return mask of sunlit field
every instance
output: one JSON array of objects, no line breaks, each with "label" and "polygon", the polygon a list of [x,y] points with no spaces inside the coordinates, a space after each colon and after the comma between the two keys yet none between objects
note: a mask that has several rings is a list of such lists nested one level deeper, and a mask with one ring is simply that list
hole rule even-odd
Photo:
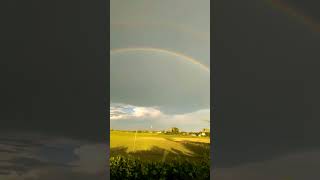
[{"label": "sunlit field", "polygon": [[200,155],[206,151],[210,151],[209,150],[210,137],[197,137],[177,135],[168,135],[153,133],[140,133],[120,131],[111,131],[110,136],[110,144],[112,152],[112,155],[116,155],[117,153],[121,153],[136,154],[142,151],[151,154],[153,159],[163,159],[163,154],[170,153],[174,155],[189,157],[196,157]]},{"label": "sunlit field", "polygon": [[[155,175],[155,177],[160,176],[164,179],[169,178],[175,178],[180,179],[193,177],[193,179],[205,179],[209,177],[210,147],[210,137],[196,137],[188,135],[170,135],[154,133],[143,133],[120,131],[110,131],[110,146],[111,176],[116,180],[119,175],[118,179],[124,178],[141,179],[148,177],[150,178],[150,173]],[[132,171],[133,174],[127,173]],[[120,173],[121,169],[124,170]]]},{"label": "sunlit field", "polygon": [[163,160],[163,156],[166,154],[169,154],[177,156],[182,156],[186,158],[199,158],[209,153],[210,137],[197,137],[178,135],[169,135],[153,133],[140,133],[120,131],[110,131],[110,139],[111,155],[124,154],[135,155],[139,156],[139,152],[146,153],[140,158],[144,158],[147,156],[157,160]]}]

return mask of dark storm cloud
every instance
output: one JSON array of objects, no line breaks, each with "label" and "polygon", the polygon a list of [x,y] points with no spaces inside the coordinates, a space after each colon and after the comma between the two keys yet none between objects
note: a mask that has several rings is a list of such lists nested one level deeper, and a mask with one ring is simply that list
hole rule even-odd
[{"label": "dark storm cloud", "polygon": [[1,64],[0,68],[1,74],[0,79],[1,83],[0,98],[0,113],[1,131],[10,129],[21,130],[38,131],[62,135],[95,139],[104,139],[108,122],[105,119],[106,108],[104,106],[104,101],[107,97],[106,91],[107,87],[107,80],[105,73],[107,68],[106,53],[107,19],[105,15],[106,10],[105,1],[52,1],[48,2],[38,0],[32,1],[2,1],[1,10]]},{"label": "dark storm cloud", "polygon": [[[213,124],[216,130],[215,159],[216,168],[227,167],[233,167],[251,162],[260,162],[298,151],[306,151],[317,149],[320,145],[318,140],[320,135],[317,129],[320,124],[318,120],[320,116],[319,109],[319,93],[320,87],[318,82],[320,74],[318,70],[320,68],[318,46],[320,39],[320,34],[316,34],[297,19],[274,9],[266,3],[259,1],[244,0],[246,1],[214,1],[213,8],[213,42],[214,52],[213,56],[215,67],[215,96],[216,112]],[[310,9],[300,6],[308,14],[315,14]],[[309,167],[307,162],[304,166]]]}]

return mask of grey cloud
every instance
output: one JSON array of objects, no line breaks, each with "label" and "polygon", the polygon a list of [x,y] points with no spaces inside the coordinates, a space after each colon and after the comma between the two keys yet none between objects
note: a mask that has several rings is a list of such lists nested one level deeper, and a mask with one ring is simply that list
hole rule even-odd
[{"label": "grey cloud", "polygon": [[130,46],[147,46],[172,49],[189,55],[194,57],[204,64],[209,65],[210,59],[210,0],[195,1],[191,0],[177,0],[173,1],[167,0],[161,1],[135,0],[137,1],[123,0],[111,0],[111,28],[111,39],[110,44],[112,48],[118,48]]},{"label": "grey cloud", "polygon": [[201,68],[189,62],[179,58],[161,54],[149,53],[144,53],[140,54],[134,53],[129,53],[127,54],[118,54],[113,56],[111,61],[110,94],[111,102],[129,104],[137,106],[152,107],[156,106],[166,113],[173,113],[190,112],[210,107],[210,78],[209,73],[205,71]]},{"label": "grey cloud", "polygon": [[[210,1],[206,0],[201,1],[185,0],[169,1],[171,0],[157,1],[139,0],[135,1],[125,0],[111,0],[110,36],[111,38],[110,44],[111,48],[146,47],[160,48],[181,53],[192,57],[208,67],[210,63]],[[158,106],[166,113],[184,113],[209,108],[210,88],[210,83],[209,75],[178,58],[154,53],[140,53],[130,53],[119,55],[112,55],[110,64],[111,70],[111,102],[116,103],[123,103],[132,105],[149,107]]]}]

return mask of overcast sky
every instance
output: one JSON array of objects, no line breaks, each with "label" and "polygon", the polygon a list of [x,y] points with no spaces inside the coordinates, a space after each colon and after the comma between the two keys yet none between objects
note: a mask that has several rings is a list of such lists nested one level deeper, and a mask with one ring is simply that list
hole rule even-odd
[{"label": "overcast sky", "polygon": [[[172,53],[165,53],[161,51],[130,51],[119,53],[111,53],[110,61],[111,71],[110,75],[111,83],[110,101],[111,111],[111,128],[120,129],[144,129],[153,127],[158,130],[176,126],[184,130],[198,130],[209,127],[210,111],[210,72],[205,69],[210,67],[210,1],[206,0],[199,1],[185,0],[178,0],[174,1],[166,0],[157,1],[139,0],[134,1],[126,0],[111,0],[110,34],[111,38],[110,44],[111,51],[123,48],[146,48],[163,49]],[[201,64],[191,62],[188,58]]]}]

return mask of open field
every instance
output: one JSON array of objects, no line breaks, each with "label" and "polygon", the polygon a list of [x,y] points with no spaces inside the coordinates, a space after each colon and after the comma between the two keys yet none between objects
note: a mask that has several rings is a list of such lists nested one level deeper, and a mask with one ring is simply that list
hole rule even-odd
[{"label": "open field", "polygon": [[210,154],[210,137],[199,137],[176,135],[170,135],[151,133],[140,133],[120,131],[110,131],[110,142],[111,156],[118,155],[129,155],[138,157],[142,159],[157,160],[163,160],[170,159],[173,157],[179,157],[195,159],[204,158]]},{"label": "open field", "polygon": [[120,131],[110,131],[110,177],[115,180],[130,179],[142,180],[157,179],[169,179],[186,180],[190,179],[197,180],[210,179],[210,137],[200,137],[176,135],[171,135],[151,133],[140,133]]}]

